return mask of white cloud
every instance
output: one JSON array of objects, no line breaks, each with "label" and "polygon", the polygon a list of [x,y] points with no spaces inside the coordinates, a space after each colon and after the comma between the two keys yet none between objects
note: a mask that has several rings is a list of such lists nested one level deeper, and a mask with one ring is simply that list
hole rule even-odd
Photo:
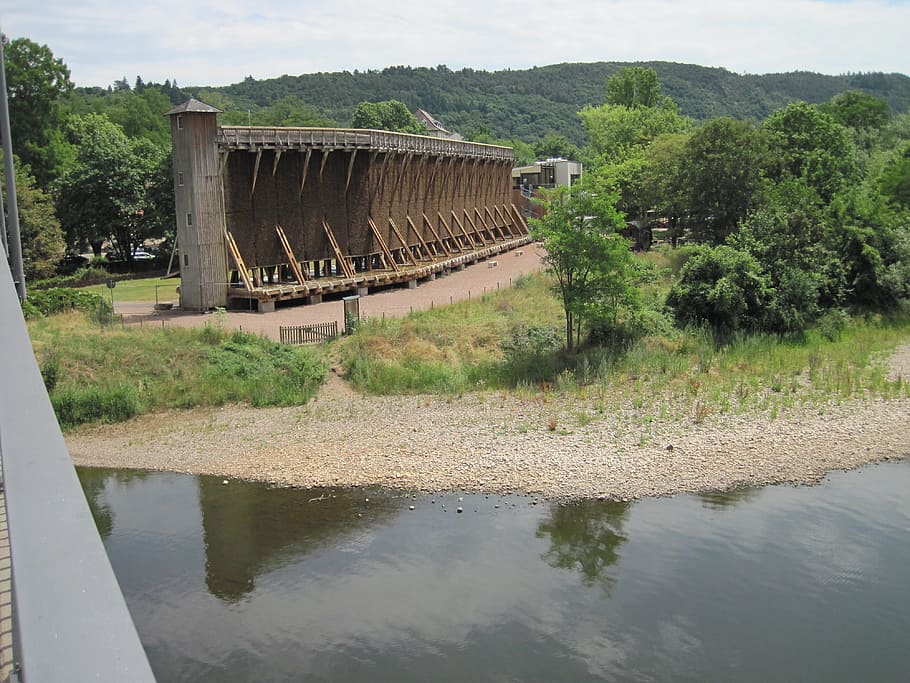
[{"label": "white cloud", "polygon": [[106,85],[121,77],[160,81],[170,77],[183,84],[218,85],[239,81],[249,73],[259,78],[311,72],[379,68],[394,64],[486,68],[519,68],[567,61],[660,60],[694,63],[756,73],[799,70],[841,73],[848,71],[910,71],[910,56],[904,48],[906,31],[910,24],[910,4],[905,2],[796,0],[675,2],[668,0],[579,0],[566,4],[510,0],[498,3],[446,0],[421,5],[395,0],[376,5],[353,0],[313,0],[296,4],[285,0],[203,2],[167,0],[157,3],[49,0],[26,7],[18,0],[0,0],[0,19],[11,37],[23,36],[47,45],[69,65],[78,85]]}]

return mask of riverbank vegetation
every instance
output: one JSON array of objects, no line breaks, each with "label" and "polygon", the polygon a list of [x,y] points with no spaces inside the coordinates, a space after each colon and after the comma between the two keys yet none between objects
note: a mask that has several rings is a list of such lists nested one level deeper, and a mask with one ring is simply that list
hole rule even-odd
[{"label": "riverbank vegetation", "polygon": [[223,324],[216,323],[201,329],[100,326],[94,314],[76,310],[30,320],[29,330],[45,384],[61,425],[68,428],[86,422],[110,422],[121,421],[142,413],[161,410],[243,403],[258,407],[303,404],[313,396],[322,382],[327,368],[321,349],[285,346],[258,336],[225,330]]}]

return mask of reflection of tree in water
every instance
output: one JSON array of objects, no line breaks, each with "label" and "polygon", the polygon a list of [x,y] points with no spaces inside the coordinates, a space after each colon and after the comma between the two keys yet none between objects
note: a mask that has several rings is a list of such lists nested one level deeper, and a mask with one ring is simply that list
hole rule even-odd
[{"label": "reflection of tree in water", "polygon": [[105,494],[109,481],[113,480],[121,484],[127,484],[137,480],[144,480],[150,473],[139,470],[121,470],[102,468],[89,468],[82,467],[75,469],[100,536],[104,539],[109,537],[114,527],[114,514],[107,502]]},{"label": "reflection of tree in water", "polygon": [[[199,477],[198,482],[206,558],[206,583],[211,594],[227,602],[237,602],[254,589],[255,577],[295,560],[344,534],[363,529],[365,525],[385,519],[403,506],[405,501],[374,492],[368,495],[370,502],[366,505],[364,494],[353,489],[328,489],[317,491],[294,488],[275,488],[262,483],[234,481],[225,486],[219,477]],[[358,519],[357,513],[363,514],[363,519]]]},{"label": "reflection of tree in water", "polygon": [[610,590],[614,581],[607,570],[619,560],[619,547],[628,539],[622,532],[622,526],[631,504],[624,502],[595,500],[591,499],[568,504],[551,506],[550,517],[540,523],[536,534],[539,539],[549,534],[551,547],[544,557],[553,567],[579,570],[586,584],[591,584],[598,580],[602,582],[606,590]]},{"label": "reflection of tree in water", "polygon": [[720,491],[704,492],[696,494],[704,507],[713,510],[723,510],[754,499],[757,496],[760,489],[743,487],[725,491]]}]

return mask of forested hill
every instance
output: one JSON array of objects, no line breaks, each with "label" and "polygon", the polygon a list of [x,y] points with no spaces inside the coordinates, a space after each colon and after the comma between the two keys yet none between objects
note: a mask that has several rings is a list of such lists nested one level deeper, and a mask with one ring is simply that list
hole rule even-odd
[{"label": "forested hill", "polygon": [[[233,109],[244,111],[270,105],[283,98],[298,98],[340,125],[347,125],[357,104],[364,101],[402,100],[413,110],[419,107],[430,112],[449,128],[464,133],[487,132],[496,138],[534,141],[553,131],[582,144],[583,133],[577,113],[585,104],[602,105],[606,79],[630,63],[600,62],[596,63],[560,64],[523,70],[481,71],[468,68],[454,72],[443,65],[434,68],[390,67],[380,71],[321,73],[256,80],[250,77],[240,83],[219,88],[182,88],[202,98],[216,90]],[[724,69],[666,62],[645,62],[633,64],[656,69],[666,93],[674,99],[684,114],[700,120],[727,114],[736,118],[761,119],[790,101],[799,99],[814,103],[825,101],[845,89],[859,89],[888,100],[894,114],[910,109],[910,79],[907,75],[874,73],[831,76],[807,72],[761,75],[739,75]]]}]

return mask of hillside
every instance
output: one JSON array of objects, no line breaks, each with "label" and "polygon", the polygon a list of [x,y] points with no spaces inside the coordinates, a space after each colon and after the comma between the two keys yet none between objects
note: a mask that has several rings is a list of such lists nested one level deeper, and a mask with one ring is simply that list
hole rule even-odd
[{"label": "hillside", "polygon": [[[194,94],[215,91],[228,98],[239,112],[270,105],[285,97],[297,97],[340,125],[346,125],[359,101],[402,100],[413,110],[419,107],[430,111],[448,127],[466,134],[483,130],[498,138],[534,141],[553,131],[582,144],[584,134],[576,114],[585,104],[603,104],[605,80],[629,62],[600,62],[596,63],[561,64],[522,70],[485,71],[466,68],[455,72],[442,65],[434,68],[394,66],[381,70],[307,74],[262,80],[248,78],[237,84],[218,88],[184,87],[183,91]],[[799,99],[814,103],[825,101],[845,89],[859,89],[886,99],[895,113],[910,109],[910,76],[876,73],[832,76],[806,72],[760,75],[739,75],[724,69],[666,62],[641,62],[634,65],[654,67],[661,79],[665,93],[671,96],[686,115],[700,120],[722,115],[760,119],[788,102]]]}]

